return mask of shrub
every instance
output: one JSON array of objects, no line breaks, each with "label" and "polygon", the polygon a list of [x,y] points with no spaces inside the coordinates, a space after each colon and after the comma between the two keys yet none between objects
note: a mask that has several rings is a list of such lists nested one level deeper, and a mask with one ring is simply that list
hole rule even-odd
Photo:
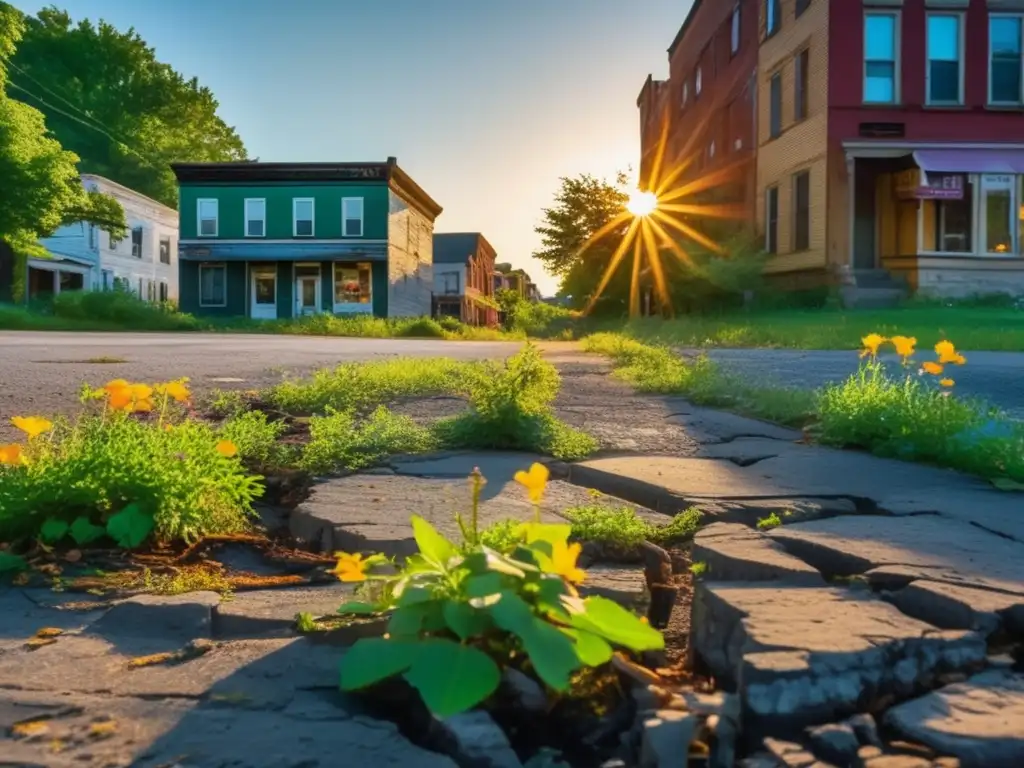
[{"label": "shrub", "polygon": [[625,551],[636,550],[644,540],[660,544],[676,544],[690,539],[699,527],[702,514],[697,508],[688,509],[676,515],[666,525],[655,525],[638,516],[634,509],[627,507],[613,509],[601,506],[581,506],[568,509],[564,514],[571,521],[573,538],[612,546]]},{"label": "shrub", "polygon": [[369,466],[390,455],[420,453],[437,447],[437,442],[430,430],[417,424],[410,417],[394,414],[381,405],[366,420],[359,422],[351,411],[329,411],[326,415],[310,417],[310,438],[303,450],[299,464],[302,469],[314,474],[324,474],[341,470],[354,470]]},{"label": "shrub", "polygon": [[162,305],[145,301],[125,289],[108,291],[65,291],[54,296],[52,300],[52,312],[57,317],[65,319],[107,323],[137,330],[196,330],[201,326],[194,317],[174,311]]},{"label": "shrub", "polygon": [[271,421],[266,414],[260,411],[239,411],[225,420],[217,429],[218,434],[224,439],[231,441],[236,447],[240,456],[248,463],[262,470],[282,467],[290,462],[291,456],[286,447],[278,443],[279,438],[287,428],[283,421]]},{"label": "shrub", "polygon": [[418,318],[408,323],[400,326],[396,330],[396,337],[427,338],[446,338],[445,329],[436,321],[430,318]]}]

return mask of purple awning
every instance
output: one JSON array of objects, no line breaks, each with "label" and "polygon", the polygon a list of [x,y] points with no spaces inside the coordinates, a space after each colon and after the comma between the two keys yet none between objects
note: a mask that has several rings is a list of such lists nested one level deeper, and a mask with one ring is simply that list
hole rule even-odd
[{"label": "purple awning", "polygon": [[913,153],[914,160],[924,172],[965,173],[1024,174],[1024,149],[935,149],[933,150],[918,150]]}]

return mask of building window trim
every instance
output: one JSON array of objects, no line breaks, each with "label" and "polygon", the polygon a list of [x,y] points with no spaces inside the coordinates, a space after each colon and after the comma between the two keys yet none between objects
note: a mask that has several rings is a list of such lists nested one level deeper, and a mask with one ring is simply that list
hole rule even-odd
[{"label": "building window trim", "polygon": [[781,0],[765,0],[764,4],[765,12],[765,39],[769,38],[778,33],[781,26],[782,17]]},{"label": "building window trim", "polygon": [[[993,13],[989,14],[988,38],[989,42],[988,61],[987,105],[997,107],[1019,107],[1024,105],[1024,13]],[[1018,26],[1018,66],[1019,76],[1017,97],[1014,101],[998,100],[993,99],[993,88],[994,82],[993,71],[992,22],[999,19],[1010,19],[1016,21]]]},{"label": "building window trim", "polygon": [[[931,107],[962,107],[965,103],[965,13],[952,11],[930,11],[926,13],[925,24],[925,105]],[[934,18],[954,18],[957,23],[958,98],[954,100],[936,100],[932,98],[931,92],[932,74],[929,48],[930,36],[930,21]]]},{"label": "building window trim", "polygon": [[[266,198],[244,198],[244,208],[245,228],[243,234],[245,238],[265,238],[267,230],[266,202]],[[259,204],[262,210],[260,216],[255,216],[250,213],[250,204]],[[250,233],[250,223],[260,221],[260,234],[255,234]]]},{"label": "building window trim", "polygon": [[[199,306],[205,308],[222,308],[227,306],[227,295],[228,291],[227,280],[227,267],[225,262],[218,262],[216,263],[200,264],[198,270],[198,278]],[[203,284],[203,276],[205,270],[220,270],[223,276],[222,287],[222,295],[220,301],[204,301]]]},{"label": "building window trim", "polygon": [[[343,197],[341,203],[342,225],[342,238],[362,238],[365,234],[365,201],[363,197]],[[358,222],[358,232],[353,232],[349,230],[349,222]],[[358,205],[358,215],[351,215],[349,211],[349,207]]]},{"label": "building window trim", "polygon": [[782,110],[783,105],[782,86],[782,74],[781,70],[777,70],[769,77],[769,116],[768,125],[769,139],[775,139],[782,135],[783,129],[782,123],[783,119]]},{"label": "building window trim", "polygon": [[144,233],[145,231],[143,225],[138,225],[131,228],[131,249],[133,257],[141,260],[143,256],[143,251],[145,238]]},{"label": "building window trim", "polygon": [[[371,263],[365,262],[335,261],[332,265],[331,277],[332,281],[332,308],[335,313],[361,313],[372,314],[373,308],[373,276]],[[362,289],[362,279],[364,271],[366,276],[366,288],[365,301],[353,302],[339,301],[338,280],[338,270],[356,271],[356,279],[360,284],[360,293]],[[344,298],[344,294],[340,298]]]},{"label": "building window trim", "polygon": [[796,0],[795,4],[794,17],[799,18],[803,13],[807,11],[811,3],[811,0]]},{"label": "building window trim", "polygon": [[809,115],[809,87],[810,51],[809,46],[798,51],[794,57],[794,122],[801,122],[807,119]]},{"label": "building window trim", "polygon": [[[297,198],[293,198],[293,238],[310,238],[315,236],[315,198],[307,197],[301,197]],[[309,221],[310,223],[310,233],[300,235],[298,231],[298,225],[300,220],[298,217],[298,206],[302,203],[309,203],[311,209]],[[300,221],[305,221],[308,219],[303,219]]]},{"label": "building window trim", "polygon": [[171,250],[171,236],[160,236],[159,241],[159,250],[158,257],[160,264],[169,265],[172,263]]},{"label": "building window trim", "polygon": [[[890,10],[869,9],[864,13],[863,28],[864,32],[863,41],[862,103],[873,105],[899,105],[901,101],[901,24],[902,20],[900,11]],[[892,76],[893,82],[893,95],[891,100],[872,100],[868,98],[867,89],[869,63],[882,63],[889,64],[889,60],[875,59],[869,59],[867,48],[867,22],[870,17],[887,17],[892,19],[893,25],[893,58],[891,62],[893,70]]]},{"label": "building window trim", "polygon": [[730,55],[734,56],[738,54],[740,48],[741,42],[742,18],[741,13],[741,6],[738,4],[734,6],[731,18],[730,37]]},{"label": "building window trim", "polygon": [[[212,237],[217,237],[219,233],[219,200],[216,198],[199,198],[197,201],[197,238]],[[213,216],[204,219],[202,211],[205,203],[210,203],[213,207]],[[203,222],[213,220],[213,233],[203,233]]]}]

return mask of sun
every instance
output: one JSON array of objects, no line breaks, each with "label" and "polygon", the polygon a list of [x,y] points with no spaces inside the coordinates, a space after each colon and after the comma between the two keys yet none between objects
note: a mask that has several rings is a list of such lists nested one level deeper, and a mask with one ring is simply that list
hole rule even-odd
[{"label": "sun", "polygon": [[652,192],[637,189],[630,193],[626,206],[627,210],[635,216],[642,217],[650,215],[657,209],[658,201],[657,196]]}]

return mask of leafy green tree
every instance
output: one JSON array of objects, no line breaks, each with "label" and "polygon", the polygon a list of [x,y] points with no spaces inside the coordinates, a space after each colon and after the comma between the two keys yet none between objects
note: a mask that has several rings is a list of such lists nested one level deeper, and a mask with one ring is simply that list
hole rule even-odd
[{"label": "leafy green tree", "polygon": [[16,255],[11,296],[18,299],[23,288],[25,258],[30,255],[46,256],[46,251],[38,243],[38,238],[50,235],[62,224],[83,220],[100,225],[116,236],[125,236],[126,228],[123,209],[112,197],[85,190],[80,181],[76,155],[63,149],[59,142],[48,134],[43,113],[7,95],[7,63],[14,52],[24,26],[21,13],[0,1],[0,191],[0,240],[4,240]]},{"label": "leafy green tree", "polygon": [[155,53],[133,29],[122,32],[106,22],[84,20],[74,25],[67,12],[51,7],[25,19],[26,32],[11,63],[10,77],[19,99],[40,109],[56,139],[81,158],[81,172],[99,174],[171,206],[177,207],[177,185],[169,164],[176,162],[206,162],[246,160],[246,151],[238,134],[217,115],[218,103],[210,90],[156,59]]}]

